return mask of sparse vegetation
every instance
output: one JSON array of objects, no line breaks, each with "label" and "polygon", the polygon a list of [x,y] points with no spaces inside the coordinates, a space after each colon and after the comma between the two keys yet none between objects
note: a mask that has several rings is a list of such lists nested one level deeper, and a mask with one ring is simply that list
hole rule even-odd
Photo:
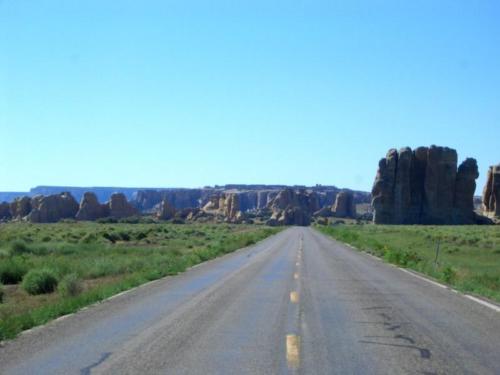
[{"label": "sparse vegetation", "polygon": [[58,286],[58,290],[60,294],[64,297],[73,297],[79,295],[83,290],[83,286],[82,281],[76,273],[70,273],[64,277],[61,281]]},{"label": "sparse vegetation", "polygon": [[[386,261],[404,267],[416,270],[448,284],[462,291],[478,294],[500,302],[500,226],[398,226],[376,225],[337,225],[335,226],[317,226],[318,230],[339,240],[350,244],[359,249],[380,257]],[[439,250],[436,262],[436,254],[439,242]]]},{"label": "sparse vegetation", "polygon": [[280,230],[263,226],[219,224],[193,224],[177,225],[170,223],[146,223],[143,219],[122,223],[103,222],[99,223],[70,221],[54,224],[9,223],[0,225],[0,282],[9,285],[3,288],[3,302],[0,306],[0,340],[14,337],[21,331],[46,322],[59,316],[73,312],[83,307],[149,281],[184,271],[189,267],[204,261],[252,244]]}]

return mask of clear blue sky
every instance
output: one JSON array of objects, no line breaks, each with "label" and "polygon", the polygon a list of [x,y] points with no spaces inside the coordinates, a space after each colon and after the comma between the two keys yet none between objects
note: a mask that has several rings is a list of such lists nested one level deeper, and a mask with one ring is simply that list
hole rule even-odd
[{"label": "clear blue sky", "polygon": [[438,144],[457,148],[460,161],[469,156],[479,159],[480,174],[478,192],[482,189],[488,165],[500,162],[500,7],[499,1],[219,1],[56,1],[0,0],[0,191],[25,190],[34,185],[194,186],[233,183],[327,184],[370,190],[379,159],[392,147]]}]

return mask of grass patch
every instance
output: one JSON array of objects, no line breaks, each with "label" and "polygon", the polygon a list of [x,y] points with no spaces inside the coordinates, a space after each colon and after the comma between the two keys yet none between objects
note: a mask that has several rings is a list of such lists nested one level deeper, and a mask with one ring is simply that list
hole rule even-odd
[{"label": "grass patch", "polygon": [[[450,285],[459,290],[484,296],[500,302],[500,226],[400,226],[374,225],[359,225],[317,226],[318,230],[338,240],[352,245],[361,250],[383,258],[385,261],[421,272]],[[439,252],[436,261],[436,254],[439,243]]]},{"label": "grass patch", "polygon": [[[282,229],[253,225],[209,224],[193,224],[177,225],[170,223],[151,223],[133,219],[129,222],[68,222],[52,224],[8,223],[0,225],[0,283],[12,285],[4,287],[3,302],[0,306],[0,340],[13,338],[22,331],[47,322],[59,316],[74,312],[85,306],[102,300],[143,283],[169,275],[175,275],[199,263],[252,244]],[[40,278],[40,270],[47,270],[59,283],[48,287]],[[30,281],[29,294],[23,287]],[[36,295],[39,291],[50,292]]]}]

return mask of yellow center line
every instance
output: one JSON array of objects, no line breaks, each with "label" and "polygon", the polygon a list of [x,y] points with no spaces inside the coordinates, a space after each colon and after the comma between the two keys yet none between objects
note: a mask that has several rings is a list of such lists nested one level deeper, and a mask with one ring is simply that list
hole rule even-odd
[{"label": "yellow center line", "polygon": [[299,296],[298,292],[294,291],[293,290],[290,294],[290,301],[293,303],[298,303],[299,297]]},{"label": "yellow center line", "polygon": [[298,369],[300,362],[300,337],[296,335],[286,335],[286,351],[287,363],[290,369]]},{"label": "yellow center line", "polygon": [[294,278],[296,281],[299,277],[299,274],[297,273],[298,272],[294,273]]}]

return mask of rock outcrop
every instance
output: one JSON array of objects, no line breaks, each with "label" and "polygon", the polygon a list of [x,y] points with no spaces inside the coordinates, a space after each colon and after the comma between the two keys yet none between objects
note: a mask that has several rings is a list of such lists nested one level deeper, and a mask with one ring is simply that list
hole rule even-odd
[{"label": "rock outcrop", "polygon": [[82,197],[79,207],[79,209],[75,217],[78,220],[82,220],[91,221],[106,217],[110,214],[109,206],[105,204],[100,204],[97,197],[94,193],[90,192],[85,192]]},{"label": "rock outcrop", "polygon": [[453,220],[458,223],[468,224],[472,224],[476,222],[476,218],[477,216],[474,211],[474,195],[476,188],[476,180],[479,176],[478,167],[476,160],[472,158],[468,158],[459,166],[456,177],[454,201],[454,215]]},{"label": "rock outcrop", "polygon": [[12,203],[11,201],[10,208],[11,216],[13,220],[19,220],[23,218],[29,214],[32,208],[31,202],[31,198],[27,196],[23,196],[23,197],[16,198]]},{"label": "rock outcrop", "polygon": [[354,202],[354,196],[352,191],[347,190],[343,190],[338,193],[334,204],[332,207],[332,213],[334,217],[345,218],[356,218],[356,210]]},{"label": "rock outcrop", "polygon": [[478,176],[476,159],[469,158],[464,161],[457,170],[457,151],[446,147],[431,146],[418,148],[412,151],[408,146],[398,151],[394,149],[389,150],[385,158],[381,158],[372,191],[372,204],[374,211],[374,222],[382,224],[472,224],[476,219],[473,209],[473,197],[475,186],[475,180]]},{"label": "rock outcrop", "polygon": [[121,218],[130,217],[139,214],[138,210],[132,205],[128,201],[123,193],[116,193],[112,194],[108,203],[109,209],[109,216],[115,218]]},{"label": "rock outcrop", "polygon": [[317,194],[303,189],[296,191],[291,188],[287,188],[280,191],[275,198],[270,201],[267,208],[272,211],[272,215],[266,224],[271,225],[293,225],[306,226],[310,225],[312,216],[320,208]]},{"label": "rock outcrop", "polygon": [[168,202],[167,200],[163,200],[159,205],[158,211],[156,215],[157,218],[161,220],[169,220],[175,217],[176,211]]},{"label": "rock outcrop", "polygon": [[64,193],[45,196],[40,195],[32,198],[31,202],[32,210],[26,217],[27,220],[34,223],[52,223],[60,221],[62,219],[74,219],[79,207],[77,202],[71,194],[67,192],[62,192]]},{"label": "rock outcrop", "polygon": [[1,202],[0,205],[0,221],[6,221],[11,219],[10,204],[6,202]]},{"label": "rock outcrop", "polygon": [[482,202],[483,206],[483,211],[487,216],[491,217],[500,218],[500,164],[489,167],[486,184],[483,190]]}]

